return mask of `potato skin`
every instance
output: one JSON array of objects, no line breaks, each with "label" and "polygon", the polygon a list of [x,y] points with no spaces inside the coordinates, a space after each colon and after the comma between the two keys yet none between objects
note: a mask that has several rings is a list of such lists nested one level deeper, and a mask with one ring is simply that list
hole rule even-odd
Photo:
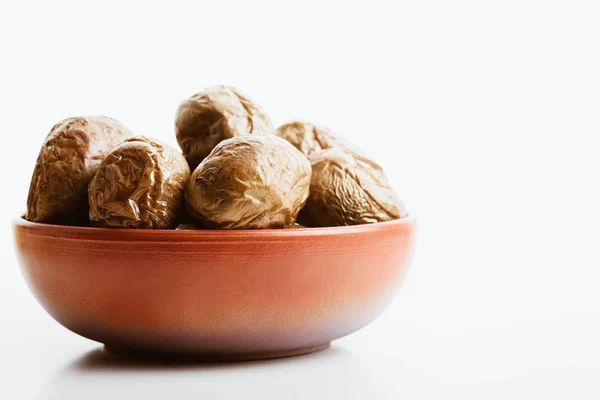
[{"label": "potato skin", "polygon": [[128,128],[115,119],[103,116],[84,116],[64,119],[56,124],[47,136],[38,155],[31,182],[27,202],[27,211],[25,217],[28,221],[83,225],[88,225],[88,211],[87,188],[105,156],[109,154],[119,143],[132,136]]},{"label": "potato skin", "polygon": [[252,134],[233,138],[220,143],[193,173],[186,189],[185,196],[188,213],[208,228],[235,229],[287,228],[294,226],[298,213],[305,203],[309,192],[311,170],[309,161],[303,154],[286,141],[273,135]]},{"label": "potato skin", "polygon": [[329,148],[340,147],[358,154],[362,153],[356,147],[328,128],[303,121],[291,121],[278,127],[276,131],[276,135],[290,142],[295,147],[308,157],[315,153]]},{"label": "potato skin", "polygon": [[183,101],[177,109],[175,124],[177,140],[192,170],[206,157],[220,141],[237,136],[254,133],[271,133],[274,129],[270,120],[259,105],[235,88],[228,86],[214,86],[206,89]]},{"label": "potato skin", "polygon": [[355,225],[382,222],[401,218],[407,215],[404,206],[393,189],[391,188],[383,171],[379,165],[366,158],[340,148],[332,148],[313,154],[310,158],[312,173],[310,189],[310,194],[303,212],[308,214],[310,224],[314,226],[330,226]]},{"label": "potato skin", "polygon": [[88,188],[88,195],[90,208],[89,217],[93,226],[108,227],[154,229],[174,228],[177,224],[177,217],[183,210],[183,192],[190,175],[189,168],[185,159],[178,151],[163,143],[142,136],[138,136],[127,140],[118,146],[105,158]]}]

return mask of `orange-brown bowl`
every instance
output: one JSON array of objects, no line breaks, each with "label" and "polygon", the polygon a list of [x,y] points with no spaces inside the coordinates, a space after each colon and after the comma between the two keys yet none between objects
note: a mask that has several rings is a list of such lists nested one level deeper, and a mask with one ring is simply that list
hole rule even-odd
[{"label": "orange-brown bowl", "polygon": [[51,316],[73,332],[106,345],[109,350],[132,352],[151,352],[201,358],[234,359],[266,358],[306,353],[327,347],[330,341],[352,333],[374,320],[384,309],[398,289],[409,263],[414,234],[414,219],[409,217],[397,221],[348,227],[248,231],[184,230],[175,231],[89,228],[32,223],[20,218],[14,221],[17,254],[24,275],[34,295]]}]

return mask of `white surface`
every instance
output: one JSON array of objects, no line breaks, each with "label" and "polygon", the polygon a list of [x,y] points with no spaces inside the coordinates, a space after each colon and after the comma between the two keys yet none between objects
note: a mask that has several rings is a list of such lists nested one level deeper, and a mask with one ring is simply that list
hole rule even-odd
[{"label": "white surface", "polygon": [[[3,138],[1,216],[3,222],[0,279],[0,399],[260,398],[265,399],[321,398],[326,399],[591,399],[600,397],[600,192],[600,118],[599,1],[566,0],[330,2],[306,1],[298,2],[159,2],[48,2],[2,1],[0,8],[0,131]],[[291,118],[304,118],[330,126],[366,149],[384,168],[420,225],[419,241],[408,281],[389,310],[371,326],[335,344],[331,350],[310,356],[278,361],[218,366],[140,367],[103,362],[98,344],[79,338],[54,322],[30,296],[13,256],[10,219],[23,211],[30,177],[39,146],[53,123],[66,116],[100,113],[116,117],[136,131],[174,144],[173,113],[180,100],[206,86],[221,83],[236,85],[261,103],[277,125]]]}]

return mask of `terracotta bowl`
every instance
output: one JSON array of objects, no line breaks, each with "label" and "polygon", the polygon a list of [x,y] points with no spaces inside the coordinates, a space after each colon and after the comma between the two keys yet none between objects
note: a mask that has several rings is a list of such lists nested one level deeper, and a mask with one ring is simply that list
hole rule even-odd
[{"label": "terracotta bowl", "polygon": [[106,349],[123,352],[166,354],[203,359],[247,359],[279,357],[306,353],[328,347],[331,341],[356,331],[374,320],[386,307],[401,284],[409,263],[414,234],[414,219],[409,217],[397,221],[359,226],[303,229],[238,231],[190,230],[170,231],[71,227],[28,222],[21,218],[15,220],[14,226],[17,254],[23,273],[34,295],[51,316],[68,329],[82,336],[105,344]]}]

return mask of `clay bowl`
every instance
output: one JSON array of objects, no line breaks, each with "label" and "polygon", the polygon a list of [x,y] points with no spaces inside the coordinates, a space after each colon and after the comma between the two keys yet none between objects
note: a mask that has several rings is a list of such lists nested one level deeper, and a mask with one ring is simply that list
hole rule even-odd
[{"label": "clay bowl", "polygon": [[356,331],[374,320],[386,307],[400,286],[408,266],[414,234],[414,219],[409,217],[397,221],[349,227],[249,231],[181,230],[175,231],[86,228],[33,223],[20,218],[14,221],[16,248],[23,273],[34,295],[51,316],[68,329],[82,336],[103,343],[108,350],[138,354],[163,354],[200,359],[258,359],[303,354],[328,347],[331,341]]}]

